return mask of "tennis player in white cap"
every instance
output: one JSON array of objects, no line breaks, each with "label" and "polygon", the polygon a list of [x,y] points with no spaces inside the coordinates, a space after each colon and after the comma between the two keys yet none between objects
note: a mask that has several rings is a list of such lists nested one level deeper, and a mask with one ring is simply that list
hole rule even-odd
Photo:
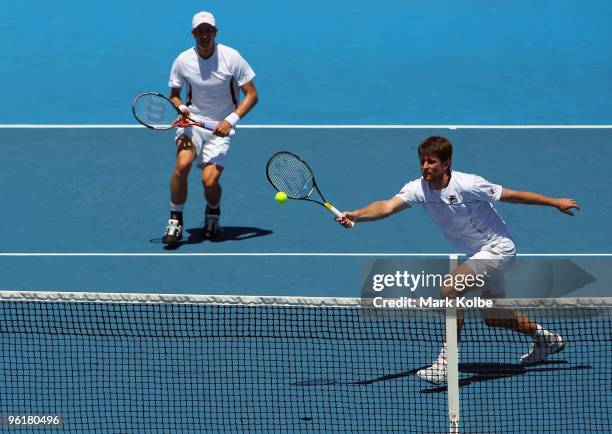
[{"label": "tennis player in white cap", "polygon": [[[207,204],[204,221],[204,237],[213,238],[219,235],[221,191],[219,180],[225,166],[226,157],[230,147],[230,131],[257,103],[258,95],[254,82],[255,72],[235,49],[216,43],[217,29],[215,17],[209,12],[203,11],[195,14],[192,20],[192,33],[196,45],[179,54],[173,63],[169,79],[170,97],[175,105],[185,114],[195,120],[220,122],[215,130],[211,131],[196,127],[179,128],[175,138],[177,146],[176,162],[171,178],[171,205],[170,218],[162,240],[164,244],[177,244],[183,237],[183,207],[187,198],[187,181],[190,170],[194,162],[202,169],[202,181]],[[240,90],[245,97],[240,99]]]}]

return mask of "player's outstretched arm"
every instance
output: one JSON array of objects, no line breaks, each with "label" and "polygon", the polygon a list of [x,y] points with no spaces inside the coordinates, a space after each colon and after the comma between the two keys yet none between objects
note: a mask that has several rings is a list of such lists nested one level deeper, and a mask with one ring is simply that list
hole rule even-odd
[{"label": "player's outstretched arm", "polygon": [[410,207],[404,200],[398,197],[394,197],[387,200],[374,202],[363,208],[352,211],[345,211],[342,218],[339,217],[335,219],[343,226],[348,227],[350,221],[357,223],[358,222],[363,222],[379,220],[387,217]]},{"label": "player's outstretched arm", "polygon": [[541,205],[554,207],[566,214],[573,216],[574,214],[572,209],[580,210],[578,203],[574,199],[566,198],[553,198],[537,193],[522,191],[517,191],[504,188],[503,187],[500,200],[504,202],[534,205]]}]

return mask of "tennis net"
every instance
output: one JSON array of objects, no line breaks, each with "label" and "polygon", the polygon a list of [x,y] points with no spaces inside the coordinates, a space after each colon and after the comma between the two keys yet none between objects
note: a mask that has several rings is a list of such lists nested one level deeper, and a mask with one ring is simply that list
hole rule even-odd
[{"label": "tennis net", "polygon": [[[446,385],[435,386],[418,379],[414,373],[433,362],[445,340],[448,311],[438,309],[372,310],[363,307],[359,298],[253,297],[80,293],[0,292],[0,414],[5,428],[11,415],[61,415],[61,426],[54,428],[65,433],[134,432],[296,433],[329,432],[390,433],[449,433],[449,394]],[[560,433],[609,432],[612,420],[612,299],[499,300],[498,307],[519,307],[533,319],[562,335],[568,344],[565,351],[538,365],[524,366],[517,362],[528,347],[531,339],[502,329],[485,326],[477,310],[465,310],[466,326],[461,336],[459,361],[450,360],[459,370],[460,433]],[[41,426],[20,425],[19,432],[41,432]]]}]

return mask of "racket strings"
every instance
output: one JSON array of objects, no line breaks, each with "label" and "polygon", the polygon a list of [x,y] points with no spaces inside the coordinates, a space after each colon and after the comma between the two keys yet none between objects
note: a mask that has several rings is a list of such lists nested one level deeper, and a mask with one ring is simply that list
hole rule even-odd
[{"label": "racket strings", "polygon": [[298,199],[302,199],[308,197],[311,193],[314,187],[314,176],[308,165],[292,154],[279,153],[270,162],[268,166],[268,175],[270,180],[277,190],[285,192],[289,198]]},{"label": "racket strings", "polygon": [[138,119],[145,124],[155,128],[156,127],[169,127],[177,118],[177,113],[171,102],[162,97],[151,94],[146,94],[139,97],[135,103],[134,112]]}]

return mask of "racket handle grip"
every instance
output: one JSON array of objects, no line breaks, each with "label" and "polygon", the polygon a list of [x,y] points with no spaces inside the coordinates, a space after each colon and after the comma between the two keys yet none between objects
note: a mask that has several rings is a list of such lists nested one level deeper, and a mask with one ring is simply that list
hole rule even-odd
[{"label": "racket handle grip", "polygon": [[[343,214],[331,204],[327,202],[323,205],[325,205],[325,207],[338,217],[341,218],[343,217]],[[349,226],[352,228],[354,226],[354,222],[353,222],[349,220]]]},{"label": "racket handle grip", "polygon": [[[201,123],[201,124],[203,128],[208,130],[213,131],[215,130],[219,123],[220,122],[212,121],[205,121]],[[230,131],[229,135],[232,136],[235,134],[235,130],[232,128]]]}]

